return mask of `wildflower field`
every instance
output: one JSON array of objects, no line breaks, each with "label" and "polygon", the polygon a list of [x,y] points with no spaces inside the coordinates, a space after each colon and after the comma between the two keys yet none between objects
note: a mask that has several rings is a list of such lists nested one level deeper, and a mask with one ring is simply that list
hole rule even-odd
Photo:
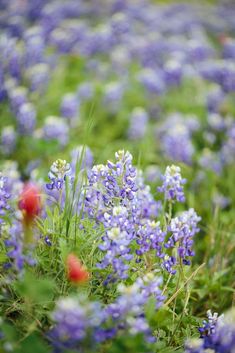
[{"label": "wildflower field", "polygon": [[235,353],[235,250],[235,4],[233,0],[186,2],[143,0],[0,0],[0,352],[33,353]]}]

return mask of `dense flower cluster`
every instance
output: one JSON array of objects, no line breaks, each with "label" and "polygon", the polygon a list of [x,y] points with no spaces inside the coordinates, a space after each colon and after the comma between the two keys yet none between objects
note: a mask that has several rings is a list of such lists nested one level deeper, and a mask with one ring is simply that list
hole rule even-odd
[{"label": "dense flower cluster", "polygon": [[[2,55],[0,62],[0,101],[7,101],[13,116],[11,124],[3,129],[1,139],[1,151],[9,156],[21,142],[19,136],[30,136],[47,141],[55,140],[61,148],[68,144],[71,131],[80,122],[83,105],[90,101],[99,91],[107,113],[112,114],[121,110],[125,97],[133,85],[137,85],[143,92],[147,107],[133,106],[128,114],[129,127],[125,134],[132,140],[145,138],[150,123],[155,119],[156,141],[157,148],[162,151],[167,159],[191,164],[195,161],[201,165],[220,173],[231,160],[229,156],[234,155],[234,135],[228,127],[223,139],[211,144],[211,139],[218,140],[214,133],[206,133],[202,149],[195,135],[195,131],[205,132],[205,126],[197,121],[197,126],[192,128],[189,123],[192,119],[176,111],[165,118],[161,113],[161,109],[156,102],[155,97],[164,95],[172,86],[180,86],[186,79],[214,83],[208,86],[209,94],[203,103],[210,113],[215,112],[223,119],[228,117],[226,105],[227,99],[235,89],[234,42],[232,35],[235,27],[232,19],[235,7],[222,5],[213,7],[188,4],[160,6],[149,1],[124,2],[115,0],[94,2],[68,0],[64,5],[59,0],[49,4],[42,0],[37,0],[37,5],[32,6],[28,1],[23,4],[13,1],[3,2],[2,9],[0,47]],[[85,61],[84,67],[86,80],[79,81],[76,92],[64,92],[57,105],[57,112],[60,111],[61,117],[49,116],[43,122],[39,119],[35,99],[45,91],[53,71],[59,64],[61,55],[80,57]],[[215,32],[221,47],[221,51],[216,50],[207,35],[208,31]],[[209,149],[212,154],[204,156],[204,148]],[[132,63],[136,64],[137,70],[132,74]],[[197,148],[201,152],[197,156]]]},{"label": "dense flower cluster", "polygon": [[42,131],[39,132],[39,134],[43,139],[47,141],[55,140],[60,144],[58,145],[62,146],[66,145],[68,141],[69,129],[68,125],[66,121],[59,117],[54,116],[50,116],[45,119],[44,127],[43,125]]},{"label": "dense flower cluster", "polygon": [[204,324],[200,331],[202,335],[200,340],[189,341],[186,345],[185,353],[205,353],[210,351],[217,353],[230,353],[234,351],[235,347],[235,314],[233,309],[232,311],[227,313],[224,317],[218,317],[218,314],[211,315],[211,312],[208,313],[208,322],[204,322]]},{"label": "dense flower cluster", "polygon": [[183,186],[186,182],[186,180],[181,178],[181,171],[180,167],[173,165],[170,167],[169,165],[166,169],[164,176],[162,176],[163,183],[161,187],[158,188],[158,191],[164,193],[165,197],[166,200],[170,200],[174,201],[176,200],[180,202],[184,202],[185,198],[183,190]]},{"label": "dense flower cluster", "polygon": [[[197,226],[200,219],[193,209],[184,212],[177,217],[172,219],[167,229],[163,230],[163,225],[156,219],[162,206],[160,202],[155,201],[148,186],[144,182],[140,172],[132,165],[132,155],[128,152],[120,151],[115,154],[116,159],[116,163],[108,161],[107,165],[102,165],[94,166],[89,174],[89,184],[86,189],[85,198],[85,212],[91,217],[95,219],[97,223],[104,225],[105,233],[102,237],[102,243],[98,246],[104,253],[103,259],[97,266],[102,269],[108,268],[111,265],[116,278],[121,279],[127,278],[130,261],[135,259],[137,262],[141,261],[141,256],[149,251],[153,251],[161,263],[163,268],[169,272],[174,274],[176,272],[175,267],[181,259],[183,264],[190,265],[189,257],[195,255],[192,249],[194,236],[199,230]],[[159,187],[159,191],[164,192],[166,200],[171,200],[183,202],[184,200],[183,184],[187,181],[181,177],[180,167],[172,166],[167,168],[163,180],[163,186]],[[107,281],[113,279],[112,273],[107,277]],[[178,256],[172,255],[177,248]]]},{"label": "dense flower cluster", "polygon": [[129,138],[134,140],[137,139],[137,140],[143,138],[145,135],[149,118],[148,114],[143,108],[139,107],[138,107],[133,110],[133,111],[130,118],[130,124],[129,128],[128,133]]},{"label": "dense flower cluster", "polygon": [[54,346],[60,348],[75,349],[85,343],[87,338],[90,337],[90,341],[88,344],[93,346],[98,343],[112,338],[121,333],[129,334],[134,336],[142,332],[150,342],[155,340],[152,334],[144,313],[144,308],[150,297],[156,298],[156,308],[160,307],[164,299],[160,288],[162,280],[150,272],[142,278],[138,278],[131,286],[125,286],[123,283],[118,286],[119,295],[114,302],[103,306],[97,302],[90,302],[84,298],[77,299],[73,298],[67,298],[59,300],[52,316],[55,325],[49,334]]},{"label": "dense flower cluster", "polygon": [[195,234],[199,232],[198,223],[202,218],[198,217],[194,209],[190,209],[184,212],[179,216],[172,219],[168,228],[169,232],[172,234],[165,244],[165,248],[177,248],[178,255],[181,260],[182,258],[183,264],[189,265],[190,261],[186,258],[194,256],[194,251],[192,250],[193,242],[193,238]]},{"label": "dense flower cluster", "polygon": [[98,329],[104,320],[102,313],[100,304],[96,302],[88,302],[84,300],[80,302],[76,299],[70,298],[65,298],[58,301],[57,306],[53,314],[52,313],[52,318],[56,325],[50,333],[50,338],[53,342],[54,345],[58,348],[66,348],[66,349],[78,347],[81,343],[81,341],[85,339],[89,331],[93,331]]},{"label": "dense flower cluster", "polygon": [[[0,163],[0,255],[2,311],[6,325],[0,321],[0,351],[26,351],[32,341],[32,349],[51,350],[58,352],[94,352],[110,350],[111,344],[120,344],[116,350],[135,352],[128,340],[151,347],[159,336],[161,341],[159,347],[171,351],[171,344],[183,345],[180,333],[186,332],[189,319],[184,316],[191,301],[187,298],[181,316],[183,294],[189,295],[188,284],[198,273],[196,267],[185,272],[185,266],[190,266],[194,254],[194,244],[201,219],[193,208],[186,209],[186,179],[182,178],[180,165],[194,180],[190,182],[191,194],[188,204],[200,209],[211,222],[204,229],[212,230],[200,238],[200,250],[210,243],[211,247],[204,255],[210,269],[199,277],[218,270],[218,275],[233,271],[229,262],[234,244],[229,244],[229,259],[217,260],[220,239],[225,255],[232,230],[230,211],[234,205],[233,195],[225,195],[232,189],[235,152],[234,96],[235,88],[235,7],[232,0],[221,0],[218,4],[190,3],[159,4],[151,0],[33,0],[0,0],[0,156],[10,160]],[[200,338],[186,343],[185,353],[235,353],[235,315],[233,311],[223,318],[208,311],[208,317],[199,329]],[[93,151],[98,161],[107,156],[119,145],[129,148],[135,152],[143,171],[135,166],[130,152],[123,150],[116,151],[114,160],[108,160],[106,164],[94,164]],[[227,293],[224,305],[228,306],[231,296],[227,278],[221,278],[221,286],[211,286],[218,296],[220,288]],[[163,305],[164,295],[170,295],[164,306],[162,327],[158,330],[158,317],[148,318]],[[43,172],[55,156],[48,175],[49,181],[44,183]],[[165,326],[165,316],[173,313],[173,323]],[[43,333],[50,329],[46,337],[37,336],[38,326]],[[12,336],[13,343],[2,347],[2,338],[8,343]],[[201,192],[200,187],[204,182],[209,192]],[[35,277],[33,284],[27,282],[32,272]],[[199,294],[199,306],[204,295],[202,290]],[[52,301],[57,305],[50,316]],[[11,323],[16,324],[16,335],[11,328]],[[18,329],[22,329],[23,337],[18,337]],[[141,352],[149,351],[139,344]],[[196,190],[200,190],[197,204]],[[58,159],[57,153],[67,160]],[[212,242],[207,240],[213,232]],[[162,166],[167,167],[162,176]],[[84,142],[93,147],[82,146]],[[64,298],[56,301],[62,293]],[[205,297],[214,301],[214,296]]]},{"label": "dense flower cluster", "polygon": [[8,235],[6,240],[4,242],[7,250],[6,254],[9,260],[4,264],[5,269],[13,270],[13,274],[14,273],[22,275],[23,273],[24,265],[27,264],[31,266],[35,265],[36,261],[31,254],[34,247],[30,246],[25,249],[24,238],[24,231],[21,222],[16,220],[12,225],[7,231]]},{"label": "dense flower cluster", "polygon": [[199,122],[196,117],[184,116],[178,113],[176,113],[167,117],[160,127],[156,127],[156,137],[160,139],[161,143],[161,148],[164,154],[169,158],[176,161],[180,161],[188,164],[192,164],[193,158],[195,152],[195,148],[193,144],[193,135],[195,131],[199,130],[200,126]]},{"label": "dense flower cluster", "polygon": [[8,201],[10,197],[10,195],[7,191],[6,186],[6,178],[2,175],[0,175],[0,225],[4,222],[3,220],[3,216],[4,216],[6,211],[10,209],[10,205],[9,205]]}]

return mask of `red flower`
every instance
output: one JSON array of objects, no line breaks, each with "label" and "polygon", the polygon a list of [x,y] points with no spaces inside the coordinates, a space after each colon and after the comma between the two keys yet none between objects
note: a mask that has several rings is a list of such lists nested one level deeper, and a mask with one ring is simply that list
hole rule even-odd
[{"label": "red flower", "polygon": [[26,183],[23,188],[23,190],[20,196],[19,205],[19,209],[23,211],[24,223],[25,221],[26,225],[30,224],[35,218],[35,217],[39,215],[41,208],[41,202],[40,191],[37,187],[37,186],[31,183]]},{"label": "red flower", "polygon": [[79,259],[73,254],[69,254],[67,258],[67,264],[68,278],[71,282],[78,283],[87,281],[89,278],[89,274],[81,263]]},{"label": "red flower", "polygon": [[220,44],[224,45],[229,42],[229,38],[230,39],[225,33],[223,33],[219,35],[219,40]]}]

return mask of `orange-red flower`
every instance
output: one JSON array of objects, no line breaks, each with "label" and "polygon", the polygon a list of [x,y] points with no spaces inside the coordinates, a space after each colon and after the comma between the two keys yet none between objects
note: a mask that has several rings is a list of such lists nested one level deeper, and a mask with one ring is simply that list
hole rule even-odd
[{"label": "orange-red flower", "polygon": [[31,183],[26,183],[23,188],[22,192],[20,196],[19,205],[19,209],[23,211],[23,215],[25,224],[28,225],[34,220],[36,216],[38,216],[41,210],[41,202],[40,191],[37,186]]},{"label": "orange-red flower", "polygon": [[81,263],[79,259],[73,254],[69,254],[67,258],[67,270],[68,278],[71,282],[78,283],[87,281],[89,278],[89,274],[85,268]]}]

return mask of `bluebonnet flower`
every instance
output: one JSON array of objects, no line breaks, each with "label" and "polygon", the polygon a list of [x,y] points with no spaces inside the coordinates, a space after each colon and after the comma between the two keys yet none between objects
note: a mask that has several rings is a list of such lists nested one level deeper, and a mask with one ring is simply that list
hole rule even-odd
[{"label": "bluebonnet flower", "polygon": [[234,351],[235,345],[235,314],[234,310],[232,310],[223,316],[218,316],[216,313],[212,315],[211,311],[208,312],[208,320],[203,322],[203,326],[198,330],[201,334],[201,339],[190,341],[186,342],[186,346],[185,353],[206,353],[210,351],[217,353],[230,353]]},{"label": "bluebonnet flower", "polygon": [[92,82],[87,81],[89,82],[83,82],[79,84],[77,88],[77,92],[78,98],[82,101],[90,100],[93,97],[94,93],[94,87],[92,83]]},{"label": "bluebonnet flower", "polygon": [[169,273],[173,275],[175,275],[177,271],[176,272],[175,266],[177,265],[177,261],[175,257],[176,256],[171,256],[167,254],[165,254],[161,265],[163,269],[164,269]]},{"label": "bluebonnet flower", "polygon": [[112,27],[108,24],[104,23],[105,24],[99,24],[96,28],[95,32],[93,32],[92,41],[93,46],[96,42],[96,49],[94,45],[93,49],[93,53],[108,53],[111,49],[113,45],[114,40],[113,35],[111,28]]},{"label": "bluebonnet flower", "polygon": [[48,246],[52,246],[52,242],[49,236],[46,236],[44,239],[45,244]]},{"label": "bluebonnet flower", "polygon": [[8,232],[9,232],[9,238],[5,240],[5,244],[6,248],[9,248],[7,255],[8,256],[10,260],[8,268],[13,266],[17,271],[18,272],[22,271],[24,263],[23,246],[23,231],[20,222],[15,222],[11,227]]},{"label": "bluebonnet flower", "polygon": [[64,146],[67,144],[69,135],[69,128],[65,120],[63,119],[58,117],[52,116],[50,116],[46,118],[43,128],[42,133],[42,137],[46,140],[57,140],[60,146]]},{"label": "bluebonnet flower", "polygon": [[89,174],[89,187],[86,193],[86,197],[85,204],[88,210],[88,214],[98,217],[98,220],[101,213],[103,214],[113,206],[121,205],[126,206],[134,197],[137,190],[136,179],[136,170],[132,164],[132,157],[129,152],[119,151],[115,153],[116,163],[108,161],[107,165],[97,165],[93,167]]},{"label": "bluebonnet flower", "polygon": [[216,353],[229,353],[234,351],[235,347],[235,313],[233,308],[232,310],[225,315],[221,320],[219,316],[219,318],[215,327],[215,332],[210,336],[211,340],[204,339],[205,342],[207,347],[211,349],[214,349]]},{"label": "bluebonnet flower", "polygon": [[7,190],[7,184],[6,186],[7,180],[6,176],[5,178],[0,172],[0,226],[3,222],[3,218],[8,210],[10,210],[10,206],[8,202],[10,198],[11,195],[10,194]]},{"label": "bluebonnet flower", "polygon": [[189,116],[185,117],[178,113],[174,113],[176,114],[171,114],[161,126],[156,128],[156,135],[159,139],[161,143],[160,147],[164,154],[169,158],[175,161],[181,161],[187,164],[191,164],[194,153],[194,147],[192,141],[192,137],[193,133],[199,129],[199,124],[197,120],[194,116]]},{"label": "bluebonnet flower", "polygon": [[230,198],[225,196],[220,193],[215,193],[212,200],[215,207],[219,207],[219,208],[223,209],[230,205],[231,204],[231,200]]},{"label": "bluebonnet flower", "polygon": [[160,286],[162,282],[160,278],[156,277],[153,273],[148,273],[142,278],[138,278],[132,285],[127,287],[123,284],[119,284],[118,288],[120,295],[115,302],[108,305],[105,310],[110,317],[112,318],[113,324],[117,331],[119,330],[123,330],[131,335],[135,335],[139,333],[143,333],[148,341],[154,341],[154,337],[152,335],[151,330],[147,321],[144,314],[144,306],[147,302],[150,297],[155,297],[156,303],[156,308],[159,308],[162,304],[164,298],[161,293]]},{"label": "bluebonnet flower", "polygon": [[233,124],[228,130],[226,134],[225,140],[221,148],[220,154],[221,156],[222,162],[228,165],[231,165],[229,164],[233,163],[235,154],[235,124]]},{"label": "bluebonnet flower", "polygon": [[36,123],[36,113],[35,109],[33,105],[29,103],[26,103],[21,105],[17,114],[17,120],[19,133],[23,135],[28,135],[33,133]]},{"label": "bluebonnet flower", "polygon": [[128,137],[133,140],[137,139],[137,140],[142,138],[145,136],[147,128],[147,124],[149,119],[148,113],[142,108],[140,107],[136,107],[132,112],[130,118],[130,125],[128,131]]},{"label": "bluebonnet flower", "polygon": [[32,252],[33,248],[31,246],[25,250],[24,245],[24,236],[22,224],[23,223],[16,219],[7,231],[7,237],[4,242],[7,250],[6,256],[9,258],[9,262],[5,263],[6,268],[11,269],[15,272],[20,275],[23,273],[24,265],[27,264],[31,266],[34,266],[36,262],[32,256]]},{"label": "bluebonnet flower", "polygon": [[[111,265],[116,278],[126,278],[127,274],[128,264],[133,258],[134,253],[132,246],[138,232],[138,227],[141,227],[145,220],[156,217],[161,206],[161,203],[155,201],[150,191],[150,187],[145,185],[141,176],[132,165],[132,155],[128,152],[120,151],[115,154],[116,159],[116,163],[108,161],[107,165],[102,165],[94,166],[89,173],[89,185],[86,190],[85,199],[85,212],[99,223],[101,222],[105,227],[105,231],[100,248],[105,254],[98,267],[105,268]],[[142,232],[139,237],[139,243],[145,241],[146,234]],[[152,239],[152,248],[157,249],[157,240]]]},{"label": "bluebonnet flower", "polygon": [[8,155],[14,151],[16,145],[16,141],[17,137],[15,130],[13,126],[7,126],[2,129],[1,138],[1,149],[3,152],[3,153]]},{"label": "bluebonnet flower", "polygon": [[152,296],[156,299],[155,303],[156,309],[160,308],[165,298],[162,294],[162,290],[160,288],[162,284],[163,281],[161,277],[157,277],[155,273],[153,272],[149,272],[146,274],[141,278],[137,278],[136,282],[139,286],[143,295],[147,299]]},{"label": "bluebonnet flower", "polygon": [[[137,171],[132,165],[132,157],[128,152],[120,151],[116,153],[117,163],[108,161],[107,165],[94,166],[88,176],[89,183],[85,193],[85,213],[96,220],[97,224],[102,224],[105,230],[99,249],[104,252],[104,256],[97,266],[103,269],[111,266],[112,272],[105,281],[105,285],[111,280],[126,279],[130,261],[136,257],[137,262],[141,261],[141,256],[149,251],[154,252],[162,267],[173,274],[176,272],[175,267],[181,258],[184,264],[190,264],[189,257],[194,255],[192,248],[194,235],[198,232],[197,224],[200,219],[192,208],[172,220],[166,230],[162,229],[160,222],[154,221],[162,207],[161,202],[155,201],[151,193],[149,186],[144,184],[141,172]],[[158,189],[164,193],[167,200],[183,202],[184,198],[183,186],[186,180],[182,179],[179,166],[167,167],[163,180],[163,185]],[[179,252],[177,258],[172,255],[175,249]]]},{"label": "bluebonnet flower", "polygon": [[151,192],[150,186],[145,184],[144,182],[143,175],[142,171],[138,170],[137,171],[137,176],[136,181],[138,189],[136,196],[133,200],[132,214],[133,214],[136,223],[142,223],[137,221],[143,219],[149,219],[153,220],[154,219],[159,215],[159,211],[161,211],[162,207],[162,203],[159,201],[155,201],[155,200]]},{"label": "bluebonnet flower", "polygon": [[201,340],[195,339],[191,339],[193,340],[188,340],[185,344],[185,353],[208,353],[208,350],[204,350],[203,343]]},{"label": "bluebonnet flower", "polygon": [[72,121],[77,117],[78,119],[79,107],[79,101],[77,95],[72,93],[68,93],[63,96],[61,105],[60,109],[61,115],[71,121]]},{"label": "bluebonnet flower", "polygon": [[123,97],[124,89],[123,84],[120,82],[111,82],[107,84],[106,84],[104,88],[104,104],[106,104],[113,110],[111,111],[116,111],[119,106],[119,105],[121,102]]},{"label": "bluebonnet flower", "polygon": [[144,172],[144,176],[146,181],[149,182],[153,183],[160,180],[161,176],[161,172],[159,167],[155,165],[151,165],[147,166]]},{"label": "bluebonnet flower", "polygon": [[0,65],[0,102],[4,101],[6,99],[7,95],[6,87],[5,86],[5,82],[3,68],[1,66],[1,62]]},{"label": "bluebonnet flower", "polygon": [[123,279],[127,278],[127,269],[129,268],[125,261],[129,261],[134,257],[130,252],[130,244],[134,236],[134,231],[133,227],[129,221],[128,223],[128,212],[125,206],[117,206],[113,207],[112,214],[104,213],[104,224],[107,230],[105,234],[102,238],[102,244],[98,247],[103,251],[105,251],[105,254],[101,262],[96,266],[100,268],[105,268],[111,265],[115,274],[118,278]]},{"label": "bluebonnet flower", "polygon": [[218,131],[223,131],[225,129],[226,125],[226,124],[222,116],[216,113],[211,113],[213,114],[209,114],[207,120],[208,120],[208,124],[210,128],[215,130]]},{"label": "bluebonnet flower", "polygon": [[220,154],[220,153],[212,151],[210,149],[206,148],[202,150],[201,155],[199,158],[199,165],[204,168],[208,170],[211,170],[218,174],[219,174],[222,172],[223,166],[223,159],[221,155]]},{"label": "bluebonnet flower", "polygon": [[46,63],[39,63],[27,69],[26,74],[30,84],[30,88],[32,92],[33,91],[42,92],[43,90],[47,85],[49,78],[49,74],[50,68],[48,64]]},{"label": "bluebonnet flower", "polygon": [[207,143],[211,146],[213,146],[215,144],[216,140],[216,134],[214,132],[210,131],[206,131],[203,133],[203,137],[205,141],[205,143]]},{"label": "bluebonnet flower", "polygon": [[29,67],[44,61],[45,43],[45,37],[44,37],[42,28],[39,26],[31,26],[33,27],[27,29],[24,34],[25,52],[25,63],[26,67]]},{"label": "bluebonnet flower", "polygon": [[23,87],[19,86],[10,90],[10,91],[8,94],[10,102],[11,107],[14,113],[17,114],[17,111],[18,113],[20,107],[25,103],[27,103],[27,89]]},{"label": "bluebonnet flower", "polygon": [[127,33],[130,29],[129,20],[128,22],[127,16],[125,13],[119,12],[120,13],[115,13],[112,17],[110,23],[111,21],[111,25],[112,31],[116,37]]},{"label": "bluebonnet flower", "polygon": [[232,38],[228,38],[224,41],[222,51],[223,58],[228,59],[235,59],[235,40]]},{"label": "bluebonnet flower", "polygon": [[228,60],[224,61],[209,61],[207,62],[201,67],[200,72],[203,78],[207,79],[220,85],[224,92],[228,93],[230,92],[234,92],[235,90],[235,67],[234,63]]},{"label": "bluebonnet flower", "polygon": [[136,253],[139,257],[140,256],[147,252],[151,250],[155,250],[157,258],[161,258],[164,256],[163,253],[163,245],[165,238],[166,234],[167,233],[162,231],[160,224],[160,222],[156,222],[152,220],[146,220],[144,223],[139,226],[137,231],[136,234],[136,242],[138,245],[138,250],[137,248]]},{"label": "bluebonnet flower", "polygon": [[80,347],[84,344],[87,344],[87,339],[89,336],[92,347],[96,344],[112,338],[121,333],[127,333],[133,336],[138,334],[143,333],[148,341],[154,341],[149,325],[145,317],[144,310],[145,305],[151,297],[155,298],[157,310],[162,304],[164,299],[160,287],[162,283],[162,279],[157,277],[152,273],[148,273],[142,278],[138,278],[137,281],[128,287],[123,284],[118,285],[119,295],[115,301],[105,306],[97,302],[93,302],[89,301],[83,297],[78,298],[67,298],[59,300],[53,313],[52,318],[55,324],[48,336],[56,348],[63,349],[74,349]]},{"label": "bluebonnet flower", "polygon": [[158,191],[164,193],[165,197],[166,200],[170,200],[174,201],[183,202],[185,201],[185,198],[183,190],[183,186],[186,182],[186,179],[182,179],[181,175],[181,171],[180,167],[173,165],[167,167],[165,173],[162,177],[163,182],[162,186],[158,187]]},{"label": "bluebonnet flower", "polygon": [[175,60],[169,60],[164,67],[164,75],[165,81],[167,84],[168,85],[180,85],[183,73],[182,65],[177,61]]},{"label": "bluebonnet flower", "polygon": [[150,93],[159,94],[161,94],[166,90],[165,83],[162,73],[158,72],[150,68],[144,68],[138,75],[138,79],[143,85]]},{"label": "bluebonnet flower", "polygon": [[7,65],[7,69],[10,76],[14,78],[19,82],[22,77],[22,72],[21,67],[23,59],[22,51],[20,47],[20,46],[17,45],[17,43],[16,41],[13,45],[13,46],[9,52],[8,60]]},{"label": "bluebonnet flower", "polygon": [[128,69],[131,59],[130,51],[123,45],[119,45],[114,48],[111,53],[111,57],[110,58],[113,69],[117,74],[126,74],[128,73]]},{"label": "bluebonnet flower", "polygon": [[57,159],[52,165],[49,172],[48,176],[51,182],[47,184],[46,185],[47,189],[50,190],[56,189],[57,190],[61,190],[63,187],[65,183],[66,178],[69,178],[71,173],[71,168],[70,164],[65,161],[67,160]]},{"label": "bluebonnet flower", "polygon": [[216,87],[210,91],[209,92],[206,99],[207,107],[208,111],[210,112],[217,113],[219,112],[222,105],[224,103],[225,97],[226,96],[222,89],[221,89],[220,86]]},{"label": "bluebonnet flower", "polygon": [[218,320],[222,320],[224,316],[218,316],[218,312],[217,314],[216,312],[212,314],[211,310],[208,310],[207,312],[207,316],[208,320],[204,320],[203,322],[203,326],[198,329],[200,334],[200,337],[203,338],[207,336],[213,335],[215,332],[215,330]]},{"label": "bluebonnet flower", "polygon": [[69,349],[69,348],[74,349],[79,347],[80,348],[83,341],[90,335],[94,339],[96,329],[97,331],[104,320],[104,315],[101,307],[98,302],[89,302],[83,298],[79,300],[76,298],[65,298],[59,300],[53,313],[52,314],[52,318],[55,323],[55,325],[49,334],[49,338],[51,339],[54,346],[58,348]]},{"label": "bluebonnet flower", "polygon": [[161,148],[166,156],[171,159],[175,161],[181,161],[187,164],[191,164],[192,162],[192,158],[194,154],[195,151],[190,136],[187,131],[184,127],[177,126],[166,134],[162,136],[161,141]]},{"label": "bluebonnet flower", "polygon": [[212,47],[207,40],[206,42],[205,39],[206,38],[198,38],[200,39],[193,38],[195,39],[190,39],[187,44],[187,50],[189,58],[190,61],[199,62],[201,61],[202,62],[211,58],[214,52]]},{"label": "bluebonnet flower", "polygon": [[18,166],[16,162],[12,161],[8,160],[10,161],[5,161],[5,162],[2,166],[2,172],[5,177],[6,174],[5,182],[5,186],[7,193],[8,193],[15,196],[13,197],[17,199],[17,198],[20,194],[21,193],[23,184],[21,180],[21,176],[18,170]]},{"label": "bluebonnet flower", "polygon": [[194,256],[194,252],[192,248],[194,242],[193,237],[194,239],[195,234],[199,232],[198,223],[201,219],[192,208],[187,211],[185,211],[175,218],[171,219],[170,223],[168,227],[168,232],[172,234],[164,244],[165,248],[176,248],[178,255],[179,259],[182,259],[183,264],[188,265],[190,264],[189,256],[190,257]]}]

